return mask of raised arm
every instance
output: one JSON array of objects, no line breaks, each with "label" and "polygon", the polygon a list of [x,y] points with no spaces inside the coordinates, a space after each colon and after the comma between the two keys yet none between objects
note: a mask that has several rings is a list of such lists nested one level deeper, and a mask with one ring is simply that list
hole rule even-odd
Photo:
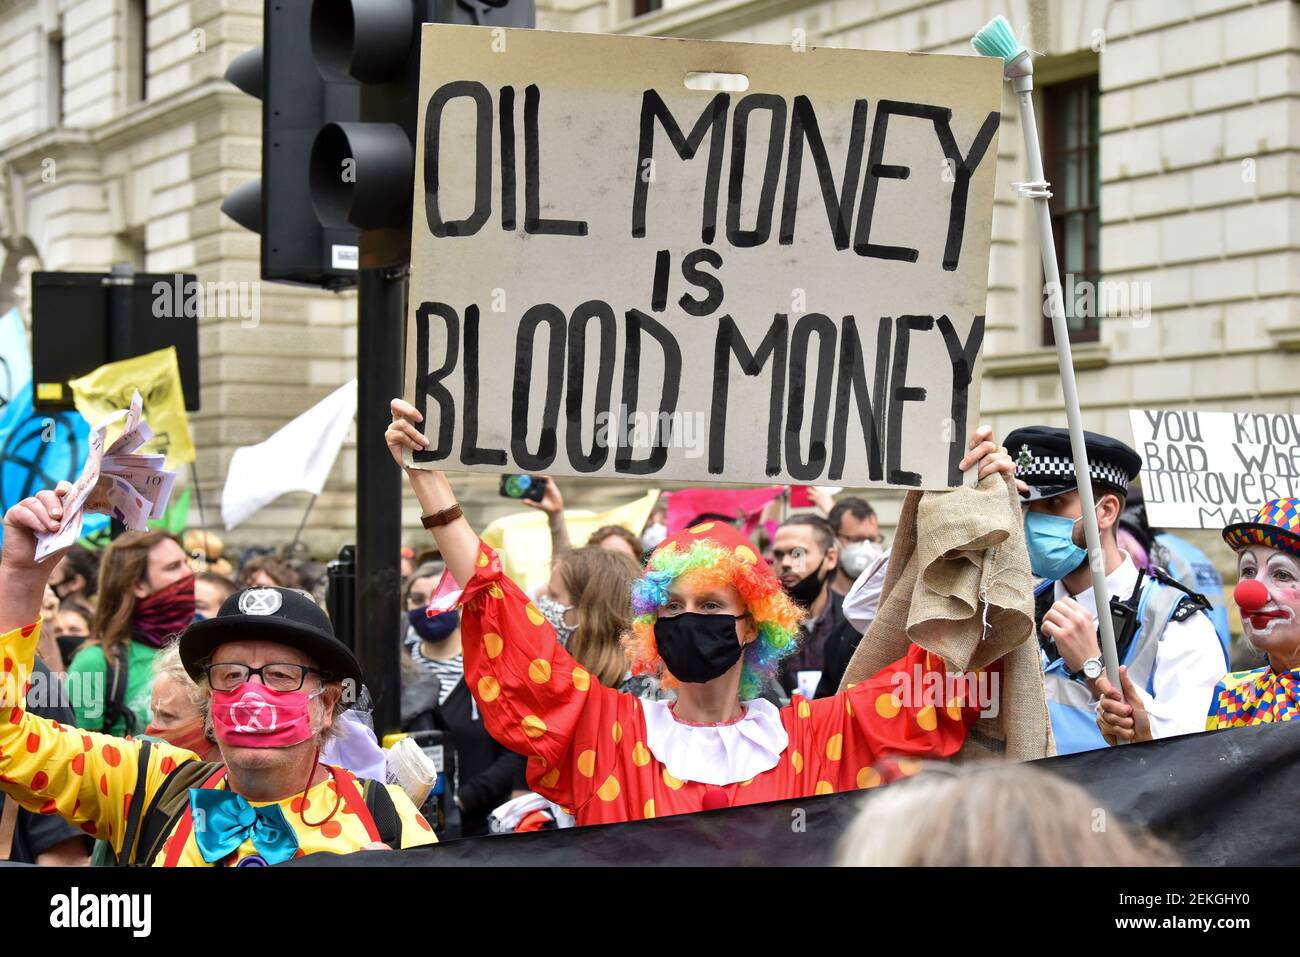
[{"label": "raised arm", "polygon": [[[30,812],[59,815],[91,835],[108,839],[116,849],[120,848],[126,814],[133,800],[147,800],[173,766],[195,755],[163,743],[152,747],[144,784],[138,781],[139,742],[79,731],[40,717],[27,710],[27,699],[62,693],[63,685],[34,676],[34,658],[41,631],[40,606],[45,582],[66,549],[53,554],[40,562],[35,561],[36,533],[57,530],[68,485],[63,482],[56,491],[43,491],[16,504],[5,514],[3,556],[0,560],[0,758],[0,788]],[[68,688],[69,695],[80,695],[82,688]]]}]

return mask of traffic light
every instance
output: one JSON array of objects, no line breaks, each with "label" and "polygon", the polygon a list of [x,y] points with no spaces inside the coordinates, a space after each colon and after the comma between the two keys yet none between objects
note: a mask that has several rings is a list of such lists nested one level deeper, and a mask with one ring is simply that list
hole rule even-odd
[{"label": "traffic light", "polygon": [[264,11],[263,45],[232,60],[225,77],[242,91],[262,101],[262,177],[235,188],[222,202],[221,211],[241,225],[261,235],[261,275],[262,279],[338,289],[356,285],[358,262],[358,230],[347,223],[324,225],[314,213],[310,197],[308,167],[313,139],[324,124],[357,120],[361,93],[355,83],[322,78],[312,55],[309,32],[311,12],[309,0],[267,0]]},{"label": "traffic light", "polygon": [[532,27],[536,18],[532,0],[313,0],[310,29],[311,44],[320,73],[330,81],[355,83],[359,91],[360,115],[355,121],[340,118],[321,126],[310,151],[310,192],[317,218],[333,228],[360,228],[360,261],[363,269],[399,265],[409,261],[420,63],[420,27],[425,21],[490,26]]}]

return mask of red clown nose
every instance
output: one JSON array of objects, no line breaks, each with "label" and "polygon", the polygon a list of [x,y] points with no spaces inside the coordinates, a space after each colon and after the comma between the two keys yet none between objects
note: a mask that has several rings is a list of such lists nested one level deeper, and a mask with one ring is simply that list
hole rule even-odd
[{"label": "red clown nose", "polygon": [[1260,609],[1269,602],[1270,598],[1267,588],[1260,581],[1253,579],[1248,579],[1239,582],[1234,591],[1234,600],[1243,611],[1248,613]]}]

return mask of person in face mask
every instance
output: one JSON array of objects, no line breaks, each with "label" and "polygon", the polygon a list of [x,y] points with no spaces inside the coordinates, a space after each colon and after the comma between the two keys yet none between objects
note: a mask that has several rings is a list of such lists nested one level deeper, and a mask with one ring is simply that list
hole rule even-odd
[{"label": "person in face mask", "polygon": [[[1291,721],[1300,715],[1300,498],[1283,498],[1266,502],[1251,521],[1231,524],[1223,530],[1223,539],[1237,554],[1239,581],[1234,591],[1247,643],[1268,662],[1262,667],[1223,675],[1207,698],[1206,730]],[[1097,726],[1109,745],[1119,740],[1144,741],[1157,737],[1145,701],[1126,669],[1121,669],[1121,689],[1113,689],[1103,675],[1099,682],[1103,696]]]},{"label": "person in face mask", "polygon": [[[832,526],[820,516],[806,513],[792,516],[779,526],[774,536],[772,549],[776,572],[785,592],[807,615],[800,626],[799,649],[783,662],[778,672],[778,682],[787,697],[796,692],[809,699],[818,696],[828,647],[832,645],[855,648],[862,635],[844,617],[842,595],[829,586],[838,572],[840,551]],[[835,674],[821,689],[823,695],[835,693],[841,674]]]},{"label": "person in face mask", "polygon": [[[674,533],[659,545],[632,586],[632,617],[625,643],[633,674],[652,674],[677,694],[675,702],[643,700],[604,686],[560,644],[546,614],[505,574],[502,559],[473,531],[442,472],[411,468],[405,472],[449,569],[431,599],[434,613],[460,607],[466,678],[490,733],[505,746],[527,757],[527,779],[532,790],[573,813],[578,825],[625,821],[877,786],[915,768],[909,757],[947,758],[960,749],[979,709],[955,697],[940,709],[923,699],[894,697],[899,672],[943,683],[947,671],[942,659],[912,645],[904,656],[842,694],[812,702],[799,695],[782,708],[761,697],[781,662],[795,650],[803,614],[749,539],[725,522],[707,520]],[[418,427],[424,418],[410,403],[394,398],[386,441],[399,466],[406,450],[424,450],[430,442]],[[967,459],[1008,475],[1014,467],[1009,457],[992,442],[977,443]],[[822,554],[819,589],[833,569]]]},{"label": "person in face mask", "polygon": [[[1038,425],[1016,430],[1006,437],[1021,488],[1026,543],[1032,570],[1042,580],[1035,590],[1036,614],[1050,719],[1059,755],[1106,746],[1095,720],[1104,672],[1088,558],[1068,430]],[[1126,637],[1116,634],[1120,664],[1126,667],[1152,721],[1153,733],[1159,738],[1203,729],[1207,697],[1227,668],[1227,660],[1208,612],[1209,602],[1156,569],[1141,577],[1131,557],[1118,546],[1116,533],[1131,481],[1137,477],[1142,460],[1129,445],[1108,436],[1084,432],[1101,543],[1100,562],[1112,602],[1121,601],[1133,608],[1136,626]]]},{"label": "person in face mask", "polygon": [[70,698],[78,727],[115,734],[140,734],[150,721],[150,690],[153,678],[153,660],[159,649],[183,631],[195,618],[194,576],[178,543],[163,531],[146,531],[121,534],[105,551],[101,562],[97,603],[91,624],[90,639],[78,652],[67,669]]},{"label": "person in face mask", "polygon": [[[0,788],[29,810],[62,816],[86,833],[109,841],[121,863],[160,866],[266,866],[314,852],[346,853],[367,847],[431,844],[436,838],[399,786],[360,781],[347,770],[318,760],[341,706],[360,694],[363,679],[353,653],[335,637],[328,615],[303,592],[279,587],[252,587],[227,598],[215,618],[191,624],[182,632],[177,652],[188,676],[202,686],[220,761],[201,761],[194,752],[171,744],[60,727],[28,711],[22,686],[8,679],[0,689]],[[0,570],[0,650],[19,674],[30,671],[42,624],[39,614],[41,589],[62,552],[36,561],[36,534],[57,529],[71,484],[24,499],[5,513]],[[157,609],[136,624],[135,634],[146,635],[165,626]]]},{"label": "person in face mask", "polygon": [[879,522],[876,512],[866,500],[856,497],[845,497],[834,503],[827,516],[836,538],[839,554],[836,572],[831,582],[832,589],[842,595],[847,595],[857,578],[881,553]]}]

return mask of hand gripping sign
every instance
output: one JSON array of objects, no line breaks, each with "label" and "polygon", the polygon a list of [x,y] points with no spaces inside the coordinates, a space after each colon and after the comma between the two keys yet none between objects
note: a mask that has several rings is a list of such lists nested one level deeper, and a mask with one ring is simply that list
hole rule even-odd
[{"label": "hand gripping sign", "polygon": [[970,424],[978,413],[976,361],[982,342],[1001,85],[1000,65],[980,58],[424,25],[405,395],[423,414],[430,446],[408,458],[417,467],[746,483],[956,486]]}]

